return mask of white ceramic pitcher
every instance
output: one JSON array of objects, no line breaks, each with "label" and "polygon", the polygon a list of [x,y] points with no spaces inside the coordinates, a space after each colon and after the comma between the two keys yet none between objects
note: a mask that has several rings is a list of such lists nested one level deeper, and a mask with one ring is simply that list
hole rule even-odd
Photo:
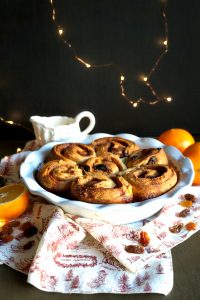
[{"label": "white ceramic pitcher", "polygon": [[[62,141],[69,137],[73,137],[82,135],[86,135],[91,132],[95,125],[95,117],[91,112],[87,111],[83,111],[74,118],[69,117],[65,116],[53,116],[49,117],[39,116],[31,116],[30,118],[38,144],[42,145],[49,142],[56,141]],[[80,126],[80,121],[84,118],[88,118],[90,122],[88,126],[82,132]]]}]

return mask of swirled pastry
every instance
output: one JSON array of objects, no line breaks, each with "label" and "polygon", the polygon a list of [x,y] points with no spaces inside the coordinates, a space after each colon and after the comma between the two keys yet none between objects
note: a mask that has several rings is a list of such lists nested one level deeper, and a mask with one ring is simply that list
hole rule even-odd
[{"label": "swirled pastry", "polygon": [[85,175],[74,180],[71,185],[71,194],[74,198],[86,202],[99,204],[98,203],[104,204],[123,203],[128,203],[132,202],[132,186],[122,177],[114,177],[111,179],[110,177],[103,175],[96,174],[92,175]]},{"label": "swirled pastry", "polygon": [[128,158],[126,162],[127,167],[130,168],[137,166],[147,165],[162,164],[168,164],[168,159],[166,154],[163,148],[150,148],[146,149],[141,149],[133,152]]},{"label": "swirled pastry", "polygon": [[72,164],[68,162],[60,160],[54,160],[46,163],[39,169],[37,174],[37,178],[42,187],[49,191],[50,191],[57,194],[65,192],[69,189],[70,186],[72,181],[79,176],[83,176],[82,170],[79,166],[73,163]]},{"label": "swirled pastry", "polygon": [[174,187],[177,182],[177,175],[173,167],[166,165],[145,165],[147,166],[135,167],[137,168],[128,169],[124,173],[124,178],[132,185],[133,189],[133,201],[140,201],[151,198],[156,197],[163,194],[168,191],[173,187]]},{"label": "swirled pastry", "polygon": [[93,156],[95,156],[95,152],[93,148],[90,145],[78,143],[66,143],[62,144],[59,144],[53,147],[53,148],[50,155],[51,159],[61,159],[66,161],[70,160],[75,162],[79,164],[80,163],[82,163],[88,159]]},{"label": "swirled pastry", "polygon": [[99,173],[105,174],[109,176],[109,175],[113,175],[119,173],[119,171],[125,170],[126,168],[125,164],[124,164],[118,156],[112,154],[108,154],[104,156],[102,156],[92,157],[85,162],[83,166],[83,169],[86,174],[88,173],[92,173],[93,174],[98,172]]},{"label": "swirled pastry", "polygon": [[103,137],[105,138],[100,138],[93,141],[91,145],[93,146],[97,156],[106,155],[104,154],[111,153],[115,155],[116,155],[121,158],[129,156],[132,152],[138,149],[140,147],[133,142],[129,140],[119,137]]}]

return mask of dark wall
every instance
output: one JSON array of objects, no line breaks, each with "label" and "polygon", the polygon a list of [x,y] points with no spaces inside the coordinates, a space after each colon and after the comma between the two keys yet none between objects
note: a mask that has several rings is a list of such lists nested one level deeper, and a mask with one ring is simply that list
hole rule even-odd
[{"label": "dark wall", "polygon": [[160,95],[171,95],[174,100],[170,103],[161,102],[153,106],[142,104],[134,109],[120,94],[119,78],[121,70],[127,77],[127,91],[130,98],[141,97],[152,99],[151,95],[138,80],[138,76],[149,71],[162,50],[159,41],[163,36],[164,31],[161,13],[161,1],[153,0],[56,0],[57,20],[63,25],[66,39],[74,45],[78,55],[92,63],[102,63],[113,62],[114,65],[106,68],[86,69],[74,59],[73,52],[61,41],[51,17],[51,8],[49,0],[0,0],[0,7],[0,111],[0,116],[30,127],[29,119],[30,115],[63,115],[74,116],[82,110],[90,110],[95,114],[97,123],[94,131],[111,133],[128,132],[141,136],[154,136],[169,128],[176,127],[186,128],[194,134],[200,134],[199,107],[200,86],[199,82],[200,56],[200,2],[196,0],[168,1],[167,12],[169,31],[169,53],[164,57],[152,78],[152,83]]}]

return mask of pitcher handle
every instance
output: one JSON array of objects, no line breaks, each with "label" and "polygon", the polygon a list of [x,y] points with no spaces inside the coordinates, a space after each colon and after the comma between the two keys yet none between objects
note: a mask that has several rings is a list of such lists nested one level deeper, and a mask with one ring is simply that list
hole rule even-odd
[{"label": "pitcher handle", "polygon": [[80,123],[81,120],[86,117],[87,118],[88,118],[90,122],[87,128],[82,131],[81,130],[81,134],[85,134],[86,135],[92,131],[95,125],[95,118],[93,114],[91,112],[87,111],[84,111],[80,113],[75,117],[75,121]]}]

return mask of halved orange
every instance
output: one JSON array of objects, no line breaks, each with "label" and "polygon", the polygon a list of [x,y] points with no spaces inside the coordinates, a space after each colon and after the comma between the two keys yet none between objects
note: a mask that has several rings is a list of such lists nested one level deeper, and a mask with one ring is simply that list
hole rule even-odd
[{"label": "halved orange", "polygon": [[24,213],[28,207],[30,202],[29,197],[29,193],[27,189],[23,184],[19,183],[15,184],[10,184],[0,188],[0,219],[7,220],[13,219],[18,217]]}]

